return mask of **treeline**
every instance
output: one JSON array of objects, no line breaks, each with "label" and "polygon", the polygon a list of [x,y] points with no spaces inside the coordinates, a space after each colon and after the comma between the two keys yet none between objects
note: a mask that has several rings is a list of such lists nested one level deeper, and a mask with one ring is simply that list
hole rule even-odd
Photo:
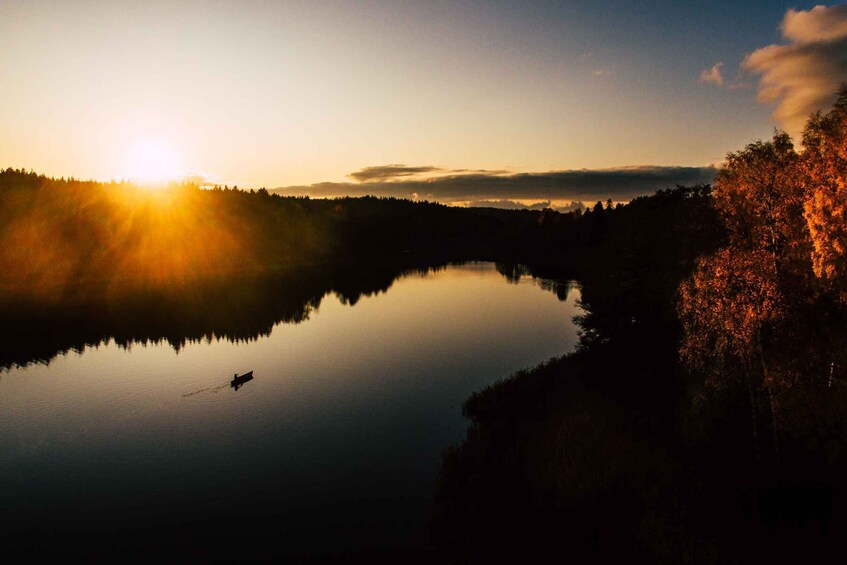
[{"label": "treeline", "polygon": [[2,284],[5,290],[48,295],[74,291],[82,283],[98,283],[112,286],[170,284],[212,276],[229,276],[270,268],[294,268],[305,265],[390,258],[402,254],[435,261],[479,259],[506,260],[561,266],[575,266],[580,254],[596,241],[606,222],[606,210],[599,204],[585,214],[453,208],[434,203],[372,197],[325,200],[270,195],[266,190],[202,189],[192,184],[173,184],[157,191],[124,183],[106,183],[51,178],[21,170],[0,170],[0,268],[5,274]]},{"label": "treeline", "polygon": [[729,154],[713,189],[679,189],[636,200],[619,212],[581,264],[582,299],[581,340],[577,352],[509,378],[468,398],[464,410],[471,422],[465,442],[445,452],[432,531],[446,558],[460,561],[541,558],[551,551],[579,562],[640,558],[649,562],[704,563],[815,562],[839,558],[841,534],[847,526],[847,285],[847,90],[842,90],[832,111],[810,117],[798,152],[784,133]]}]

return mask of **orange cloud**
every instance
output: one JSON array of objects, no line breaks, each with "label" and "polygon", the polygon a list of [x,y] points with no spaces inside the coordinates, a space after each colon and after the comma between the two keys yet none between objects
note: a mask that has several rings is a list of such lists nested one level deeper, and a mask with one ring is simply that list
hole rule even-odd
[{"label": "orange cloud", "polygon": [[847,4],[831,7],[818,6],[808,11],[788,10],[781,25],[781,31],[788,43],[780,45],[771,45],[758,49],[746,57],[742,64],[743,69],[760,75],[758,100],[763,103],[777,103],[773,116],[778,123],[790,133],[795,135],[801,131],[809,115],[830,105],[840,84],[847,79]]},{"label": "orange cloud", "polygon": [[717,62],[709,69],[701,71],[699,81],[705,83],[712,83],[718,86],[723,86],[724,81],[721,70],[724,64],[723,62]]}]

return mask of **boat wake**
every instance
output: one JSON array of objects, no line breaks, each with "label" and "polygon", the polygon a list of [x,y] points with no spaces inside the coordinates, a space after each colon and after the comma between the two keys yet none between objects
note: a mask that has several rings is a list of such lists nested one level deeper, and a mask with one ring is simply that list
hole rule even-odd
[{"label": "boat wake", "polygon": [[207,393],[212,394],[216,393],[225,388],[229,388],[231,386],[229,384],[225,384],[217,386],[209,385],[200,389],[190,392],[181,395],[182,398],[186,398],[201,394]]}]

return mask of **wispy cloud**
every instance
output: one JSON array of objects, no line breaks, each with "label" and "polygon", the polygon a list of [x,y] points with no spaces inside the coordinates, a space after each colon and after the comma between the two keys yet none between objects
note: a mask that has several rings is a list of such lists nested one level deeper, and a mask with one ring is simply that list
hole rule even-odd
[{"label": "wispy cloud", "polygon": [[[715,167],[632,166],[617,168],[589,170],[566,170],[530,173],[477,172],[456,174],[444,174],[430,178],[415,178],[379,177],[361,182],[335,183],[319,183],[310,185],[282,187],[273,191],[285,195],[304,195],[316,197],[355,196],[370,195],[425,199],[448,203],[489,200],[552,201],[579,201],[593,202],[601,200],[627,201],[635,197],[680,184],[685,185],[711,182],[715,173]],[[444,170],[436,167],[404,167],[410,169]]]},{"label": "wispy cloud", "polygon": [[388,181],[402,178],[413,177],[428,173],[441,172],[443,169],[431,166],[408,166],[401,164],[388,164],[390,165],[373,166],[364,168],[348,175],[351,178],[359,182],[382,181]]},{"label": "wispy cloud", "polygon": [[439,176],[459,174],[480,174],[499,175],[508,174],[510,171],[504,169],[500,170],[472,169],[446,169],[429,165],[419,166],[409,166],[402,164],[383,165],[366,167],[346,175],[350,178],[360,183],[373,182],[393,182],[398,180],[421,179],[433,178]]},{"label": "wispy cloud", "polygon": [[724,79],[721,70],[724,65],[724,62],[717,62],[709,69],[702,70],[699,79],[701,83],[711,83],[721,87],[724,83]]},{"label": "wispy cloud", "polygon": [[795,134],[801,130],[809,115],[830,105],[840,84],[847,79],[847,4],[830,7],[818,6],[806,11],[788,10],[781,25],[782,36],[787,40],[786,44],[766,46],[758,49],[746,57],[742,64],[743,69],[759,75],[758,100],[763,103],[776,103],[776,108],[773,115],[777,122],[788,131]]},{"label": "wispy cloud", "polygon": [[493,170],[485,169],[452,169],[447,172],[454,174],[462,173],[469,174],[479,174],[500,175],[504,175],[509,174],[514,172],[506,169]]}]

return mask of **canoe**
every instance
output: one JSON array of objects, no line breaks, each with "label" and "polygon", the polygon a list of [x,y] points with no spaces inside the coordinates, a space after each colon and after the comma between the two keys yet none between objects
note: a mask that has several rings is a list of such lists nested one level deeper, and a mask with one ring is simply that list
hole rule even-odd
[{"label": "canoe", "polygon": [[245,383],[253,379],[253,371],[244,374],[239,376],[236,373],[230,383],[231,387],[236,388],[236,389]]}]

